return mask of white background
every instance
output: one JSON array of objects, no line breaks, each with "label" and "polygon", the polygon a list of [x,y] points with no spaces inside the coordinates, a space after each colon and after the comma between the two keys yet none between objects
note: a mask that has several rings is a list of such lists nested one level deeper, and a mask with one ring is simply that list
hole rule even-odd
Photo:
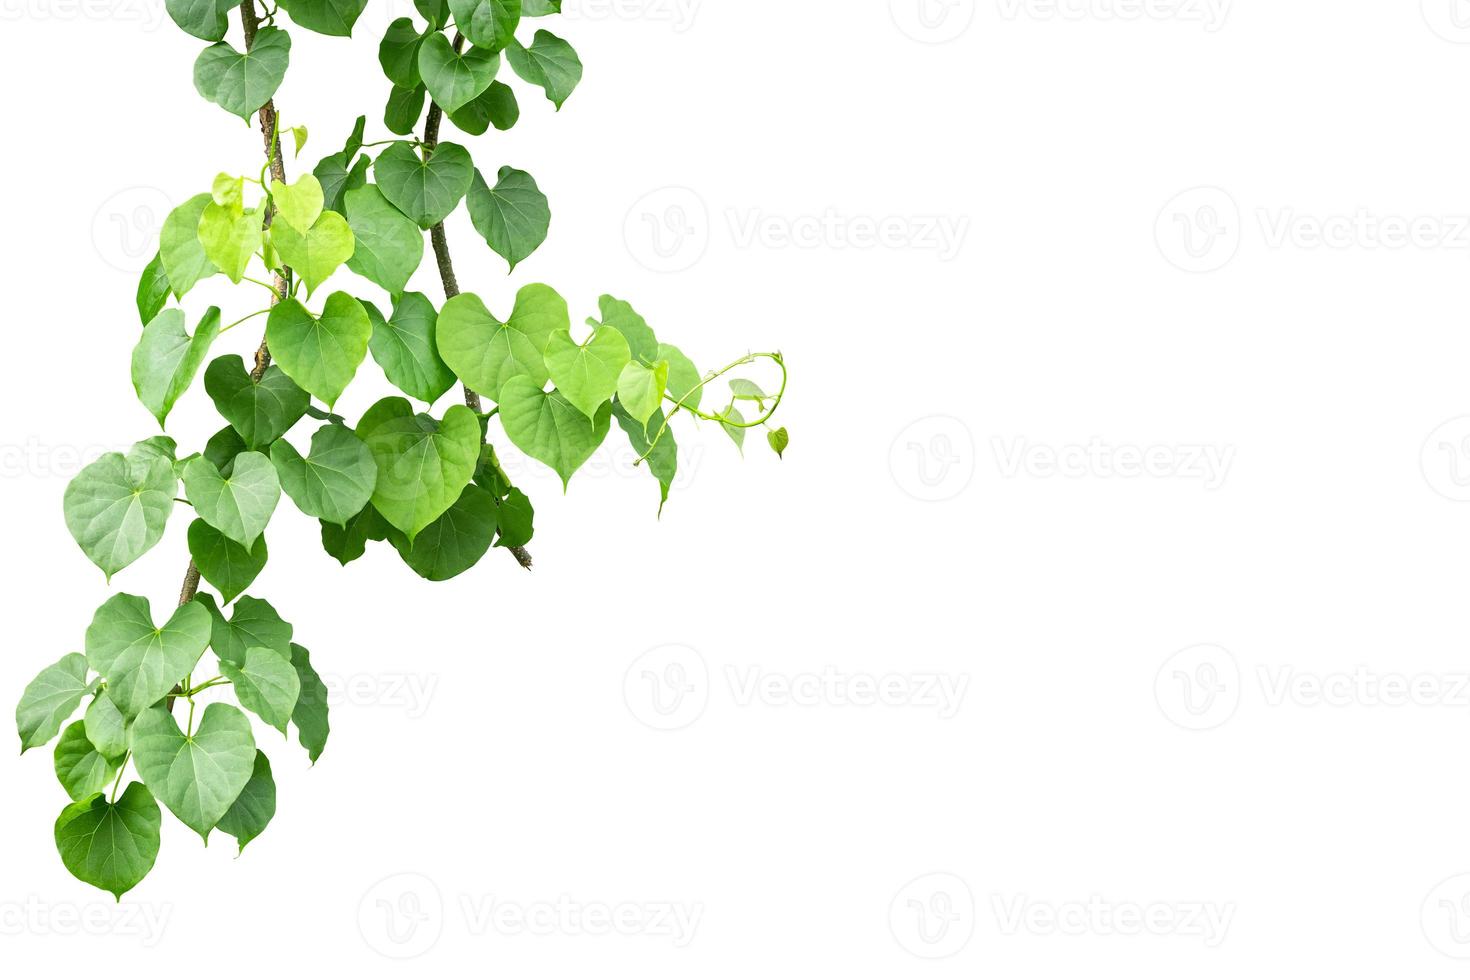
[{"label": "white background", "polygon": [[[155,872],[120,905],[66,875],[50,838],[63,799],[44,749],[5,765],[0,841],[0,959],[10,971],[86,961],[121,978],[186,968],[225,977],[321,972],[353,976],[920,977],[1462,975],[1470,940],[1470,857],[1465,596],[1470,582],[1470,334],[1465,330],[1470,260],[1470,13],[1447,0],[1243,2],[1192,0],[811,0],[760,8],[723,0],[573,1],[553,28],[580,51],[587,77],[561,114],[524,85],[520,126],[466,142],[486,172],[509,163],[534,173],[555,209],[550,242],[509,278],[460,213],[449,224],[462,283],[504,311],[521,283],[550,281],[584,317],[604,291],[629,300],[703,367],[779,347],[793,369],[785,463],[753,439],[744,462],[716,428],[681,429],[684,474],[663,517],[617,432],[564,499],[549,470],[504,451],[537,507],[534,575],[499,552],[452,584],[422,583],[382,546],[344,571],[319,550],[315,526],[283,502],[269,533],[273,561],[250,592],[273,600],[336,690],[330,744],[320,764],[261,730],[280,785],[279,815],[239,861],[223,834],[207,849],[170,816]],[[40,668],[79,646],[93,609],[118,588],[169,606],[184,566],[183,507],[163,544],[107,586],[65,532],[60,495],[82,461],[154,432],[128,381],[135,282],[169,206],[207,188],[216,171],[255,172],[259,134],[196,96],[189,79],[199,44],[174,28],[153,0],[0,0],[0,75],[7,93],[3,443],[7,705]],[[353,43],[298,30],[280,109],[313,135],[293,174],[338,148],[359,112],[383,140],[377,37],[409,1],[373,2]],[[220,422],[198,386],[174,410],[172,434],[194,449]],[[211,284],[188,302],[243,316],[257,297]],[[388,390],[370,361],[341,406],[352,417]],[[252,324],[224,337],[215,353],[253,349]],[[599,909],[617,914],[632,934],[594,934]],[[851,693],[882,683],[889,703],[855,704]],[[415,285],[441,298],[428,262]],[[928,688],[951,684],[950,712]]]}]

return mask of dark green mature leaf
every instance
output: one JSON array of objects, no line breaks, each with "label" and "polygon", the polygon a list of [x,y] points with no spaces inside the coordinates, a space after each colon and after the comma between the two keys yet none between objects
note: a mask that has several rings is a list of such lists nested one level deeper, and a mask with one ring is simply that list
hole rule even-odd
[{"label": "dark green mature leaf", "polygon": [[474,45],[498,51],[512,42],[522,13],[522,0],[448,0],[457,29]]},{"label": "dark green mature leaf", "polygon": [[122,757],[130,747],[130,724],[113,702],[104,692],[94,696],[84,715],[83,723],[87,739],[106,757]]},{"label": "dark green mature leaf", "polygon": [[110,786],[123,762],[121,755],[109,757],[104,755],[89,741],[83,721],[79,720],[69,726],[62,735],[54,754],[54,767],[58,780],[73,801],[84,800]]},{"label": "dark green mature leaf", "polygon": [[87,682],[88,662],[81,654],[71,653],[44,669],[25,689],[16,709],[16,722],[23,752],[46,743],[56,736],[63,722],[73,714],[84,697],[97,687],[96,682]]},{"label": "dark green mature leaf", "polygon": [[605,439],[610,424],[611,406],[605,402],[592,419],[585,415],[559,392],[548,393],[524,377],[510,378],[501,390],[500,417],[508,437],[522,451],[553,468],[561,478],[566,490],[572,476],[592,455]]},{"label": "dark green mature leaf", "polygon": [[511,129],[519,119],[519,106],[513,90],[509,86],[494,80],[487,89],[474,99],[449,115],[452,122],[460,129],[472,135],[483,135],[493,123],[497,130],[504,131]]},{"label": "dark green mature leaf", "polygon": [[309,395],[274,364],[263,373],[260,383],[254,382],[244,368],[243,360],[237,355],[225,355],[212,361],[205,373],[205,389],[221,414],[251,449],[265,448],[286,433],[305,413],[310,401]]},{"label": "dark green mature leaf", "polygon": [[201,456],[193,458],[184,468],[183,480],[189,499],[199,516],[232,540],[251,549],[265,529],[279,501],[281,487],[274,467],[268,457],[258,452],[248,452],[236,457],[231,475],[227,478],[221,476],[213,464]]},{"label": "dark green mature leaf", "polygon": [[344,567],[364,555],[368,540],[386,541],[391,527],[370,504],[343,526],[321,521],[321,536],[324,550]]},{"label": "dark green mature leaf", "polygon": [[194,520],[188,531],[188,544],[191,556],[204,579],[220,591],[222,601],[228,604],[249,587],[268,562],[268,550],[263,533],[250,549],[232,540],[202,518]]},{"label": "dark green mature leaf", "polygon": [[609,326],[600,326],[584,344],[576,344],[568,330],[555,330],[549,339],[544,356],[548,372],[558,391],[574,406],[591,420],[615,394],[622,371],[631,362],[628,344],[619,331]]},{"label": "dark green mature leaf", "polygon": [[384,124],[389,131],[398,135],[411,135],[423,113],[425,103],[427,99],[427,88],[422,83],[410,88],[395,86],[391,88],[384,112]]},{"label": "dark green mature leaf", "polygon": [[283,30],[275,27],[264,27],[259,30],[249,51],[241,54],[224,41],[204,50],[196,64],[195,80],[202,93],[227,111],[247,121],[273,96],[283,80],[288,67],[291,42],[289,35]]},{"label": "dark green mature leaf", "polygon": [[377,478],[377,468],[372,454],[365,443],[350,429],[341,425],[329,424],[317,430],[312,437],[309,456],[303,457],[284,439],[272,446],[271,458],[279,474],[281,485],[303,513],[321,520],[344,526],[369,503]]},{"label": "dark green mature leaf", "polygon": [[356,154],[354,149],[353,154],[339,153],[322,159],[312,172],[323,188],[325,208],[340,213],[345,209],[344,196],[346,191],[364,186],[367,180],[367,172],[372,162],[366,156],[358,157],[349,169],[349,159]]},{"label": "dark green mature leaf", "polygon": [[379,60],[385,75],[395,87],[411,89],[417,87],[421,81],[418,65],[419,48],[427,36],[419,33],[412,18],[406,17],[393,21],[388,28],[379,47]]},{"label": "dark green mature leaf", "polygon": [[297,644],[290,644],[293,667],[297,670],[301,692],[291,720],[297,726],[299,743],[308,751],[310,761],[314,764],[323,752],[330,732],[329,719],[328,691],[310,662],[310,654],[305,648]]},{"label": "dark green mature leaf", "polygon": [[421,159],[409,143],[399,142],[391,145],[379,156],[374,165],[377,185],[387,199],[397,208],[424,229],[432,228],[451,213],[468,191],[472,183],[474,167],[469,154],[464,148],[452,143],[440,143],[427,162]]},{"label": "dark green mature leaf", "polygon": [[325,35],[345,37],[351,36],[353,27],[367,5],[367,0],[280,0],[279,6],[288,12],[294,22],[305,28]]},{"label": "dark green mature leaf", "polygon": [[201,836],[207,845],[209,833],[236,801],[253,774],[256,749],[248,718],[236,707],[222,703],[208,704],[197,730],[187,736],[179,727],[172,714],[160,705],[148,709],[135,721],[133,737],[133,762],[145,785],[185,824]]},{"label": "dark green mature leaf", "polygon": [[499,51],[477,45],[462,53],[455,51],[445,34],[434,33],[425,39],[419,49],[418,66],[421,78],[436,103],[447,112],[454,112],[484,92],[495,78],[500,65]]},{"label": "dark green mature leaf", "polygon": [[164,698],[182,678],[189,674],[210,642],[210,617],[207,607],[192,601],[177,608],[164,626],[155,628],[148,599],[119,593],[99,607],[85,637],[86,658],[91,667],[107,681],[106,693],[127,719],[136,718],[142,711]]},{"label": "dark green mature leaf", "polygon": [[137,292],[136,302],[141,322],[145,325],[152,321],[165,307],[172,290],[164,269],[161,251],[151,261],[141,276]]},{"label": "dark green mature leaf", "polygon": [[475,294],[467,293],[453,298],[442,308],[436,330],[436,338],[440,355],[455,374],[475,391],[499,403],[503,385],[513,377],[522,376],[539,388],[549,379],[544,356],[550,337],[556,330],[569,328],[570,321],[565,300],[547,285],[531,284],[519,290],[513,313],[507,322],[501,324]]},{"label": "dark green mature leaf", "polygon": [[551,218],[549,203],[530,174],[505,166],[499,171],[497,184],[491,189],[477,169],[467,200],[468,209],[475,228],[492,248],[509,262],[511,272],[523,260],[531,255],[546,239]]},{"label": "dark green mature leaf", "polygon": [[193,381],[220,329],[220,309],[210,307],[192,337],[187,332],[183,310],[164,310],[148,324],[132,355],[132,380],[139,399],[163,428],[173,406]]},{"label": "dark green mature leaf", "polygon": [[108,453],[85,468],[69,483],[64,495],[63,508],[67,527],[87,557],[110,577],[143,555],[161,540],[174,505],[178,482],[170,460],[157,458],[128,458],[118,453]]},{"label": "dark green mature leaf", "polygon": [[160,254],[163,273],[168,280],[175,296],[181,300],[200,280],[215,275],[219,270],[209,259],[198,236],[198,225],[205,208],[213,202],[210,194],[201,194],[190,199],[172,211],[165,221],[160,234]]},{"label": "dark green mature leaf", "polygon": [[221,476],[229,477],[233,470],[233,464],[236,457],[247,450],[245,443],[233,426],[228,425],[209,438],[203,451],[203,457],[213,463]]},{"label": "dark green mature leaf", "polygon": [[236,604],[231,618],[226,619],[210,595],[202,592],[197,600],[210,613],[212,626],[210,645],[219,660],[239,666],[244,664],[247,650],[257,647],[265,647],[289,655],[293,627],[282,619],[270,603],[251,597],[241,597]]},{"label": "dark green mature leaf", "polygon": [[276,812],[276,788],[268,758],[265,754],[257,749],[251,777],[235,802],[217,824],[219,830],[236,838],[240,852],[266,829]]},{"label": "dark green mature leaf", "polygon": [[562,13],[562,0],[522,0],[522,17],[539,17]]},{"label": "dark green mature leaf", "polygon": [[407,565],[423,578],[436,582],[449,580],[472,568],[490,549],[498,527],[498,507],[494,496],[477,485],[469,484],[451,508],[420,532],[411,545],[402,533],[392,532],[390,539]]},{"label": "dark green mature leaf", "polygon": [[419,533],[451,507],[474,476],[481,443],[481,429],[478,417],[462,404],[451,407],[440,422],[427,415],[416,415],[407,399],[394,397],[382,400],[369,409],[358,425],[358,435],[367,443],[377,463],[378,479],[371,503],[387,522],[406,534],[411,544]]},{"label": "dark green mature leaf", "polygon": [[499,502],[499,536],[496,542],[496,546],[510,548],[523,547],[532,540],[534,533],[534,509],[528,497],[518,489],[512,487],[505,499]]},{"label": "dark green mature leaf", "polygon": [[610,295],[600,297],[600,311],[603,323],[618,330],[627,340],[633,360],[652,365],[660,360],[658,350],[659,346],[654,333],[644,318],[635,311],[631,305]]},{"label": "dark green mature leaf", "polygon": [[166,11],[179,28],[193,36],[206,41],[221,41],[228,29],[228,12],[238,5],[234,0],[166,0]]},{"label": "dark green mature leaf", "polygon": [[300,691],[300,681],[289,657],[269,647],[252,647],[247,649],[242,663],[237,664],[224,660],[220,662],[220,672],[232,682],[235,695],[241,706],[254,713],[269,725],[285,734]]},{"label": "dark green mature leaf", "polygon": [[438,30],[447,26],[450,22],[452,15],[447,0],[414,0],[414,6],[429,24],[431,29]]},{"label": "dark green mature leaf", "polygon": [[436,327],[438,315],[431,301],[423,294],[410,292],[399,296],[393,308],[391,319],[385,320],[374,305],[363,302],[373,326],[370,348],[372,355],[390,382],[407,394],[430,405],[454,385],[456,377],[439,356],[436,344]]},{"label": "dark green mature leaf", "polygon": [[402,293],[423,259],[424,237],[421,229],[388,201],[377,187],[370,185],[345,193],[346,215],[356,242],[356,248],[348,264],[349,268],[380,286],[392,295]]},{"label": "dark green mature leaf", "polygon": [[655,411],[645,425],[632,417],[624,406],[615,402],[613,409],[614,415],[627,436],[633,451],[641,457],[649,453],[646,464],[651,474],[658,480],[660,487],[660,513],[668,498],[672,483],[677,473],[678,458],[676,441],[672,430],[665,431],[650,455],[651,440],[662,428],[666,417],[662,410]]},{"label": "dark green mature leaf", "polygon": [[372,325],[361,304],[346,292],[337,292],[328,297],[321,316],[315,316],[296,300],[288,299],[275,306],[268,319],[266,334],[271,352],[284,371],[304,389],[332,406],[351,381],[358,367],[366,356]]},{"label": "dark green mature leaf", "polygon": [[543,89],[558,111],[581,80],[583,67],[576,53],[570,44],[546,30],[537,30],[532,46],[528,48],[513,40],[506,49],[506,55],[513,69],[522,79]]},{"label": "dark green mature leaf", "polygon": [[152,868],[160,846],[161,813],[152,796],[142,783],[133,782],[115,803],[109,803],[102,793],[65,807],[55,824],[54,837],[63,863],[77,879],[113,894],[117,899],[141,882]]}]

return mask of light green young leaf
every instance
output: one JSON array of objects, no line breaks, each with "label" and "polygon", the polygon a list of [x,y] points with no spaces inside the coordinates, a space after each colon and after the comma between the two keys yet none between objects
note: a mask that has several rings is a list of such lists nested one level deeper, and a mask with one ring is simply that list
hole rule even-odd
[{"label": "light green young leaf", "polygon": [[307,144],[309,136],[308,128],[303,125],[291,127],[289,131],[293,138],[294,150],[294,155],[298,157]]},{"label": "light green young leaf", "polygon": [[449,0],[449,6],[453,14],[456,27],[473,45],[499,51],[512,42],[521,16],[522,0]]},{"label": "light green young leaf", "polygon": [[779,458],[784,459],[784,453],[789,446],[789,432],[783,427],[778,429],[770,431],[767,436],[768,442],[771,447],[777,454]]},{"label": "light green young leaf", "polygon": [[211,201],[202,212],[197,230],[198,238],[210,262],[237,284],[241,281],[254,255],[261,247],[263,238],[262,215],[257,211],[244,211]]},{"label": "light green young leaf", "polygon": [[270,233],[270,242],[283,260],[306,284],[308,297],[345,262],[353,257],[355,250],[355,238],[347,221],[339,212],[323,211],[305,235],[299,232],[286,223],[273,224]]},{"label": "light green young leaf", "polygon": [[304,415],[310,403],[310,397],[277,366],[273,365],[265,371],[258,383],[253,381],[239,355],[225,355],[212,361],[205,373],[205,388],[217,409],[248,447],[254,449],[266,448],[283,435]]},{"label": "light green young leaf", "polygon": [[210,595],[202,592],[197,601],[210,613],[212,626],[210,646],[221,661],[240,666],[244,664],[247,650],[257,647],[265,647],[283,654],[290,654],[293,627],[283,620],[269,602],[251,597],[241,597],[235,605],[233,615],[227,620]]},{"label": "light green young leaf", "polygon": [[294,22],[304,28],[329,36],[349,37],[356,22],[366,7],[368,0],[280,0],[279,6],[288,12]]},{"label": "light green young leaf", "polygon": [[504,131],[511,129],[519,119],[519,106],[513,90],[508,86],[495,80],[485,91],[450,115],[451,121],[460,129],[472,135],[483,135],[492,124],[497,130]]},{"label": "light green young leaf", "polygon": [[109,803],[103,793],[73,804],[63,810],[55,825],[54,838],[63,863],[77,879],[111,893],[117,899],[141,882],[154,865],[160,845],[161,813],[152,796],[142,783],[133,782],[115,803]]},{"label": "light green young leaf", "polygon": [[104,693],[100,693],[93,698],[84,715],[84,728],[88,741],[105,756],[115,758],[123,756],[130,747],[130,725],[112,700]]},{"label": "light green young leaf", "polygon": [[328,297],[321,316],[314,316],[299,302],[289,299],[277,304],[268,318],[266,336],[272,353],[284,371],[307,391],[333,406],[354,376],[357,369],[366,356],[372,325],[365,310],[357,300],[344,292],[337,292]]},{"label": "light green young leaf", "polygon": [[190,199],[172,211],[165,221],[160,234],[160,253],[163,272],[176,298],[181,299],[201,280],[216,274],[219,270],[208,257],[198,235],[198,228],[204,209],[213,203],[211,194],[201,194]]},{"label": "light green young leaf", "polygon": [[300,692],[300,681],[290,659],[276,650],[265,647],[253,647],[246,650],[243,663],[238,665],[221,659],[220,666],[221,673],[231,680],[236,698],[243,707],[254,713],[269,725],[285,733]]},{"label": "light green young leaf", "polygon": [[305,648],[297,644],[290,644],[292,662],[298,674],[301,692],[291,720],[297,726],[299,743],[308,751],[310,761],[314,764],[323,752],[328,739],[330,728],[329,724],[328,691],[310,662],[310,654]]},{"label": "light green young leaf", "polygon": [[435,102],[446,112],[454,112],[474,99],[486,90],[494,79],[500,65],[499,51],[477,45],[462,53],[455,51],[448,38],[443,33],[433,33],[421,43],[418,56],[418,69],[422,80]]},{"label": "light green young leaf", "polygon": [[304,458],[284,439],[272,446],[271,458],[277,470],[282,486],[303,513],[319,519],[344,526],[368,504],[377,481],[377,468],[372,454],[365,443],[347,426],[329,424],[317,430],[312,437],[310,454]]},{"label": "light green young leaf", "polygon": [[668,393],[679,404],[686,408],[699,408],[703,395],[703,380],[693,362],[676,347],[660,343],[657,354],[658,359],[667,360],[670,366],[668,385]]},{"label": "light green young leaf", "polygon": [[194,601],[178,607],[164,626],[155,628],[147,598],[118,593],[99,607],[85,637],[86,658],[91,667],[107,681],[106,693],[126,718],[131,719],[166,696],[181,679],[189,674],[210,642],[210,620],[208,609]]},{"label": "light green young leaf", "polygon": [[201,836],[207,845],[209,834],[237,799],[253,774],[256,749],[249,720],[238,708],[222,703],[209,704],[196,731],[187,736],[179,727],[172,714],[160,705],[148,709],[134,722],[133,762],[145,785],[185,824]]},{"label": "light green young leaf", "polygon": [[742,456],[746,430],[743,426],[745,419],[743,415],[733,403],[720,414],[722,428],[736,445]]},{"label": "light green young leaf", "polygon": [[605,294],[600,299],[600,310],[603,324],[617,329],[627,340],[633,360],[651,364],[659,359],[658,350],[659,346],[654,333],[642,316],[637,313],[630,304]]},{"label": "light green young leaf", "polygon": [[455,375],[442,360],[436,347],[436,328],[438,314],[430,300],[422,294],[409,292],[398,297],[389,320],[384,320],[380,312],[371,303],[362,303],[374,326],[369,346],[373,357],[391,383],[407,394],[431,405],[455,384]]},{"label": "light green young leaf", "polygon": [[237,853],[243,853],[245,846],[259,836],[267,827],[276,812],[276,788],[269,762],[265,754],[257,749],[251,778],[235,802],[217,824],[218,829],[236,838],[239,849]]},{"label": "light green young leaf", "polygon": [[403,292],[422,260],[424,252],[424,237],[421,229],[387,200],[376,186],[369,185],[345,193],[347,219],[355,240],[355,250],[348,264],[349,268],[385,289],[389,294],[395,296]]},{"label": "light green young leaf", "polygon": [[522,79],[543,89],[558,111],[581,80],[583,67],[576,53],[570,44],[546,30],[537,30],[530,49],[513,40],[506,49],[506,55],[513,69]]},{"label": "light green young leaf", "polygon": [[473,225],[490,246],[509,263],[511,271],[523,260],[531,255],[546,239],[551,218],[549,203],[530,174],[505,166],[499,172],[497,185],[491,189],[476,169],[467,204]]},{"label": "light green young leaf", "polygon": [[615,328],[605,326],[597,328],[585,344],[577,345],[567,330],[557,330],[551,334],[544,356],[548,372],[558,391],[575,407],[590,419],[594,418],[617,391],[620,376],[631,357],[627,342]]},{"label": "light green young leaf", "polygon": [[[196,64],[195,79],[203,94],[229,112],[247,121],[273,96],[283,80],[288,67],[291,42],[289,35],[283,30],[275,27],[263,27],[259,31],[250,50],[242,54],[223,41],[205,50]],[[212,89],[206,93],[205,86]]]},{"label": "light green young leaf", "polygon": [[201,518],[193,521],[188,530],[188,545],[192,559],[204,579],[221,592],[221,601],[228,603],[247,589],[263,569],[268,559],[266,540],[263,533],[250,549],[231,539]]},{"label": "light green young leaf", "polygon": [[54,769],[61,784],[73,801],[83,800],[109,787],[115,778],[123,760],[121,756],[106,757],[87,738],[84,722],[79,720],[70,725],[62,735],[54,754]]},{"label": "light green young leaf", "polygon": [[358,435],[366,442],[378,466],[378,479],[371,503],[389,523],[407,535],[411,545],[418,534],[452,506],[473,477],[481,446],[481,429],[478,417],[462,404],[451,407],[440,422],[427,415],[415,415],[408,400],[395,397],[382,400],[370,408],[358,425]]},{"label": "light green young leaf", "polygon": [[87,557],[110,577],[140,557],[161,540],[174,504],[177,483],[171,462],[162,459],[130,460],[118,453],[108,453],[86,467],[69,484],[64,494],[63,507],[67,527]]},{"label": "light green young leaf", "polygon": [[553,468],[561,478],[566,490],[572,476],[592,455],[605,438],[610,424],[611,406],[605,402],[591,420],[559,392],[547,393],[524,377],[513,377],[502,387],[500,403],[500,418],[508,437],[523,452]]},{"label": "light green young leaf", "polygon": [[624,368],[618,380],[617,391],[618,400],[632,417],[644,425],[662,403],[668,381],[669,363],[661,360],[651,367],[631,360]]},{"label": "light green young leaf", "polygon": [[450,580],[473,567],[491,548],[498,526],[498,506],[493,494],[471,483],[451,508],[421,532],[411,545],[401,533],[390,533],[390,539],[407,565],[423,578],[437,582]]},{"label": "light green young leaf", "polygon": [[539,389],[549,378],[544,356],[551,334],[560,329],[569,329],[570,321],[565,300],[547,285],[531,284],[518,291],[515,309],[506,324],[498,321],[475,294],[463,294],[450,300],[441,311],[436,330],[439,353],[451,370],[471,388],[496,402],[500,402],[502,386],[512,377],[523,376]]},{"label": "light green young leaf", "polygon": [[132,355],[132,381],[140,400],[163,428],[173,406],[193,381],[220,329],[220,310],[211,306],[192,337],[187,333],[183,311],[176,309],[165,310],[149,323]]},{"label": "light green young leaf", "polygon": [[464,148],[452,143],[440,143],[426,163],[407,142],[397,142],[388,147],[377,159],[374,165],[377,186],[391,203],[423,229],[429,229],[446,218],[470,189],[474,168],[469,154]]},{"label": "light green young leaf", "polygon": [[251,550],[268,524],[280,497],[281,487],[274,467],[268,457],[258,452],[246,452],[236,457],[231,475],[227,478],[221,477],[215,466],[202,456],[196,457],[185,466],[183,480],[187,495],[199,516],[231,540]]},{"label": "light green young leaf", "polygon": [[63,722],[72,715],[86,695],[96,688],[96,682],[87,682],[87,659],[78,653],[71,653],[44,669],[25,689],[16,709],[16,719],[22,754],[32,748],[45,744],[57,735]]},{"label": "light green young leaf", "polygon": [[323,212],[325,201],[323,186],[316,176],[310,174],[301,176],[294,184],[287,185],[273,179],[270,184],[272,199],[277,210],[277,218],[283,221],[298,233],[304,234],[311,230]]}]

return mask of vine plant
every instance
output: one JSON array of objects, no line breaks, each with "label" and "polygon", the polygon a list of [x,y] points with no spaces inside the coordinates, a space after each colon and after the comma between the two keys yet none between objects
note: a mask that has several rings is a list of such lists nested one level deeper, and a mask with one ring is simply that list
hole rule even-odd
[{"label": "vine plant", "polygon": [[[506,165],[488,181],[462,145],[439,139],[444,120],[473,137],[512,127],[520,114],[515,91],[497,78],[502,62],[560,109],[580,80],[583,67],[570,44],[544,28],[525,44],[520,22],[560,14],[560,0],[414,0],[418,15],[393,21],[378,47],[381,66],[391,84],[383,124],[395,137],[367,143],[366,118],[359,118],[344,148],[288,182],[283,143],[301,154],[308,130],[283,123],[273,99],[289,67],[292,27],[349,38],[368,0],[243,0],[165,0],[180,29],[208,43],[194,65],[194,85],[205,99],[261,128],[266,159],[257,173],[224,173],[169,215],[136,297],[143,330],[130,364],[135,392],[161,428],[223,334],[265,316],[265,334],[249,367],[239,354],[219,354],[203,369],[203,388],[226,424],[199,451],[185,456],[167,435],[156,434],[88,465],[65,490],[64,520],[84,553],[110,580],[159,542],[177,502],[193,508],[186,541],[191,558],[176,608],[163,617],[143,597],[119,592],[101,605],[85,632],[84,648],[45,668],[25,690],[15,713],[23,752],[55,739],[54,769],[70,800],[53,827],[62,863],[76,878],[120,897],[148,875],[159,851],[163,805],[206,841],[217,827],[244,847],[265,829],[276,809],[275,783],[246,711],[286,736],[293,727],[312,764],[324,750],[329,730],[325,687],[289,623],[264,599],[243,595],[267,562],[266,528],[282,493],[320,525],[324,551],[344,565],[363,556],[369,542],[386,542],[413,571],[432,582],[454,578],[499,546],[529,569],[534,507],[508,477],[488,439],[495,418],[508,443],[570,481],[617,423],[667,499],[678,463],[671,421],[680,414],[717,423],[741,448],[748,429],[762,427],[778,455],[787,448],[787,432],[768,426],[786,390],[786,369],[780,353],[750,354],[703,376],[683,352],[661,340],[628,302],[605,295],[579,341],[564,298],[546,284],[522,287],[502,320],[479,295],[459,292],[443,221],[464,202],[475,230],[514,269],[545,240],[552,212],[532,175]],[[189,327],[182,301],[199,282],[220,274],[249,293],[265,288],[270,303],[226,318],[212,306]],[[353,425],[332,410],[369,353],[399,392],[372,405]],[[441,306],[407,287],[424,255],[427,230],[445,297]],[[324,285],[344,266],[388,294],[385,306]],[[781,380],[773,394],[735,372],[768,361]],[[717,378],[727,381],[731,396],[722,410],[701,408]],[[286,436],[307,416],[319,423],[304,452]],[[431,409],[458,382],[464,400],[437,415]],[[238,19],[243,47],[226,39]],[[200,666],[208,650],[218,667]]]}]

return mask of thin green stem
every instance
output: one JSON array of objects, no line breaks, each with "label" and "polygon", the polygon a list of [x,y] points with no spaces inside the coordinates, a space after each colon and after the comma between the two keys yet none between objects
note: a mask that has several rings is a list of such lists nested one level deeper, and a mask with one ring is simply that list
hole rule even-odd
[{"label": "thin green stem", "polygon": [[116,802],[120,785],[128,763],[131,754],[129,750],[125,755],[118,769],[118,774],[111,793],[110,802]]},{"label": "thin green stem", "polygon": [[[676,400],[673,396],[665,396],[676,405],[666,416],[656,435],[650,443],[647,451],[640,456],[634,465],[640,465],[649,458],[663,436],[668,430],[673,417],[681,410],[687,411],[696,417],[708,421],[714,421],[737,428],[746,429],[762,426],[775,415],[784,397],[788,381],[788,374],[783,357],[778,351],[750,354],[705,377],[700,383]],[[760,418],[750,422],[734,422],[723,417],[703,412],[686,402],[708,384],[739,367],[753,363],[762,358],[771,360],[781,369],[782,377],[780,388],[772,398],[772,405]]]},{"label": "thin green stem", "polygon": [[189,701],[190,707],[186,732],[186,737],[192,737],[193,723],[195,711],[195,703],[190,696]]},{"label": "thin green stem", "polygon": [[257,311],[237,320],[222,328],[218,334],[222,334],[250,320],[263,315],[270,314],[271,308]]}]

